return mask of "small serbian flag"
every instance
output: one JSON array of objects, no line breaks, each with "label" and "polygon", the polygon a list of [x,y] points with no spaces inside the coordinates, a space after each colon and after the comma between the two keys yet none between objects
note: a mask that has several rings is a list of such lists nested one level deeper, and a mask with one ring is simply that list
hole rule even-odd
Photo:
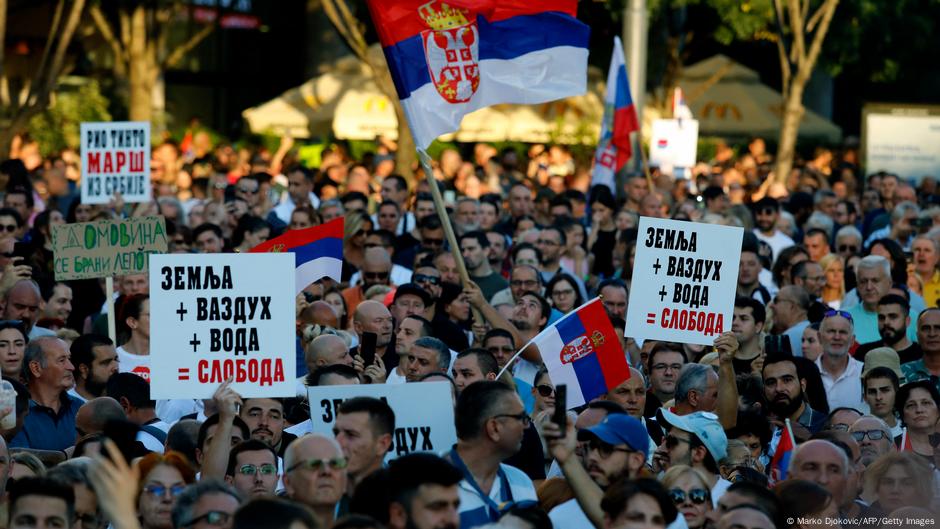
[{"label": "small serbian flag", "polygon": [[600,298],[595,298],[562,318],[535,337],[531,342],[537,346],[550,378],[555,385],[567,384],[567,409],[582,405],[609,392],[630,377],[630,371],[623,349]]},{"label": "small serbian flag", "polygon": [[329,277],[337,281],[342,281],[344,218],[339,218],[325,224],[298,230],[290,230],[278,237],[267,241],[251,249],[248,253],[281,252],[294,252],[296,262],[295,275],[295,289],[298,294],[307,286],[323,277]]},{"label": "small serbian flag", "polygon": [[589,28],[576,19],[577,0],[402,0],[366,0],[376,27],[395,86],[418,149],[425,150],[438,135],[458,131],[463,116],[475,110],[497,104],[537,104],[586,92]]},{"label": "small serbian flag", "polygon": [[908,434],[907,428],[903,428],[902,435],[900,451],[903,452],[914,452],[911,440]]},{"label": "small serbian flag", "polygon": [[789,419],[787,419],[775,452],[770,464],[771,468],[770,478],[772,483],[777,483],[786,479],[791,459],[796,447],[796,443],[793,437],[789,422]]},{"label": "small serbian flag", "polygon": [[613,51],[607,81],[604,116],[602,121],[600,139],[595,155],[595,163],[593,172],[592,185],[605,185],[615,192],[615,175],[632,157],[632,141],[631,134],[639,130],[638,118],[631,94],[625,63],[622,43],[620,37],[615,37]]}]

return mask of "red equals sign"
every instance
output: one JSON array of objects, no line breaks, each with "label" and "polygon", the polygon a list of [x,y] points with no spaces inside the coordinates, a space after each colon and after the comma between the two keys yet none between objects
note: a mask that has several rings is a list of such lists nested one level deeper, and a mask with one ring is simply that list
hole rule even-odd
[{"label": "red equals sign", "polygon": [[655,324],[655,313],[647,313],[647,320],[646,320],[648,324]]},{"label": "red equals sign", "polygon": [[182,381],[189,380],[189,371],[191,371],[187,368],[179,368],[178,370],[179,374],[178,379]]}]

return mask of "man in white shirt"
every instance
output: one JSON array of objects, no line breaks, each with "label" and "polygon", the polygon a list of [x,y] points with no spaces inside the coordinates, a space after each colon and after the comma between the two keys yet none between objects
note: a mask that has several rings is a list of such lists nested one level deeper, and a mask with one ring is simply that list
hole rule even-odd
[{"label": "man in white shirt", "polygon": [[309,206],[315,209],[319,207],[320,201],[318,197],[313,193],[313,178],[311,173],[305,168],[299,165],[295,165],[288,168],[285,172],[288,182],[288,193],[279,204],[272,209],[272,213],[285,224],[289,224],[292,213],[296,207]]},{"label": "man in white shirt", "polygon": [[820,325],[819,336],[823,353],[816,361],[827,396],[830,409],[846,407],[867,412],[867,406],[863,400],[861,380],[863,364],[850,356],[848,351],[854,341],[854,328],[852,317],[846,311],[835,311],[823,319]]},{"label": "man in white shirt", "polygon": [[773,252],[773,259],[775,260],[781,251],[786,248],[795,244],[794,240],[776,228],[777,220],[778,220],[780,207],[776,199],[765,197],[754,204],[754,210],[756,225],[753,231],[759,240],[766,242],[771,248]]}]

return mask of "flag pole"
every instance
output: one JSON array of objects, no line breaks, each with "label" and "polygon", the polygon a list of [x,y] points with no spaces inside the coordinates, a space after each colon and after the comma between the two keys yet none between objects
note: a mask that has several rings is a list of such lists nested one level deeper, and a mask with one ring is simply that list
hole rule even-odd
[{"label": "flag pole", "polygon": [[792,431],[790,420],[791,419],[787,418],[785,420],[785,425],[786,427],[792,443],[793,443],[794,447],[795,450],[798,444],[796,439]]},{"label": "flag pole", "polygon": [[[419,159],[429,185],[437,212],[445,232],[445,236],[447,240],[456,263],[461,280],[465,285],[469,284],[470,278],[467,270],[448,215],[438,186],[431,165],[431,157],[422,149],[417,149]],[[482,316],[476,308],[471,307],[475,324],[482,325],[484,322]]]},{"label": "flag pole", "polygon": [[642,123],[637,133],[638,151],[640,154],[641,167],[646,178],[650,192],[655,192],[656,190],[654,183],[652,179],[645,151],[643,147],[642,138]]}]

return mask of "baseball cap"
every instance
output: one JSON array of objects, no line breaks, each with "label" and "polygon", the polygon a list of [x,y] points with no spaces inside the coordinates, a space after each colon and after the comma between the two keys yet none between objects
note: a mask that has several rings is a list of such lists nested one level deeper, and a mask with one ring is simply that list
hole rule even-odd
[{"label": "baseball cap", "polygon": [[421,298],[425,306],[431,305],[431,296],[425,289],[414,283],[405,283],[405,284],[398,286],[395,292],[394,297],[392,302],[397,301],[401,296],[408,295],[413,295]]},{"label": "baseball cap", "polygon": [[660,408],[657,412],[657,420],[661,425],[675,428],[695,434],[706,448],[716,463],[725,458],[727,454],[727,437],[716,414],[708,412],[696,412],[686,415],[678,415],[665,408]]},{"label": "baseball cap", "polygon": [[644,458],[648,457],[649,445],[649,437],[645,425],[635,418],[626,414],[618,413],[608,415],[598,424],[592,427],[584,429],[578,432],[578,440],[584,440],[593,436],[608,444],[616,446],[625,444],[634,450],[643,454]]},{"label": "baseball cap", "polygon": [[879,347],[869,351],[865,356],[862,377],[866,376],[871,370],[877,367],[886,367],[892,370],[898,377],[901,383],[904,383],[905,377],[900,368],[900,363],[899,356],[895,350],[889,347]]}]

